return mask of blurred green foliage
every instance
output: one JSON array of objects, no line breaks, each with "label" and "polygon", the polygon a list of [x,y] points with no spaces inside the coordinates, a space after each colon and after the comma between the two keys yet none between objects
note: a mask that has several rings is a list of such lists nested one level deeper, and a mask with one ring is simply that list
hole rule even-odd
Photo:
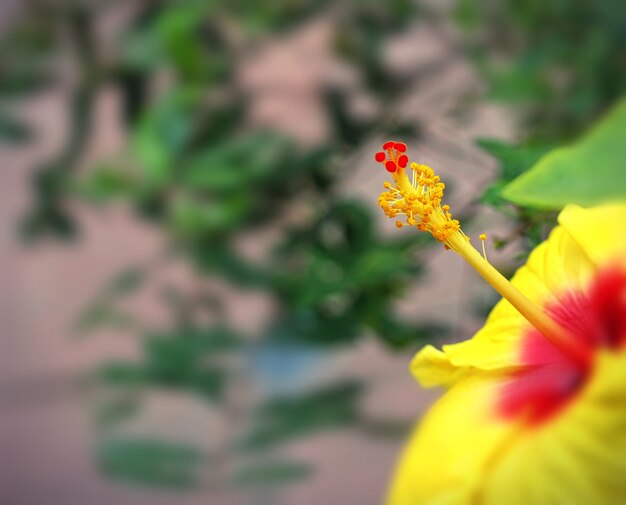
[{"label": "blurred green foliage", "polygon": [[626,169],[623,164],[626,157],[626,147],[623,140],[626,129],[626,101],[622,100],[609,115],[591,129],[585,137],[572,146],[555,149],[545,156],[529,170],[508,184],[503,191],[503,196],[509,200],[530,207],[559,209],[569,203],[585,206],[591,206],[608,201],[626,200]]},{"label": "blurred green foliage", "polygon": [[[410,0],[351,0],[335,6],[324,0],[98,2],[94,0],[52,3],[31,1],[1,47],[0,102],[27,98],[61,87],[67,94],[69,135],[60,153],[37,168],[33,181],[34,205],[21,225],[25,239],[75,238],[80,231],[69,203],[78,199],[95,207],[123,201],[166,237],[166,249],[152,262],[127,269],[105,285],[76,323],[81,334],[105,326],[133,331],[141,336],[138,360],[105,362],[95,375],[99,384],[112,394],[102,401],[98,462],[106,474],[123,480],[176,488],[201,484],[243,486],[280,485],[304,479],[312,471],[306,464],[284,460],[280,455],[282,444],[325,429],[354,427],[389,435],[405,433],[407,425],[394,419],[369,420],[360,407],[368,383],[354,377],[323,381],[306,379],[307,370],[322,368],[329,354],[369,335],[392,349],[407,349],[445,328],[398,319],[392,304],[420,274],[420,252],[429,242],[419,235],[383,240],[364,204],[341,195],[338,185],[348,175],[345,164],[374,139],[401,132],[404,138],[419,135],[415,126],[389,117],[388,113],[421,76],[394,73],[383,60],[386,41],[417,18],[417,7]],[[306,148],[284,133],[251,128],[247,119],[251,98],[237,80],[238,66],[266,42],[289,33],[322,14],[334,23],[331,45],[339,59],[359,76],[359,89],[376,102],[378,112],[365,120],[353,111],[350,88],[326,84],[321,96],[332,130],[327,141]],[[214,449],[202,450],[170,441],[129,437],[124,431],[125,421],[138,413],[145,391],[175,391],[202,400],[226,419],[230,433],[206,433],[219,441]],[[163,328],[153,328],[126,307],[125,300],[148,286],[157,269],[182,260],[190,265],[201,287],[167,287],[162,294],[164,311],[170,311],[172,324]],[[120,99],[126,143],[123,152],[85,168],[82,162],[96,116],[93,111],[100,92],[114,89]],[[201,283],[218,278],[234,287],[262,292],[277,305],[273,320],[249,334],[239,334],[229,324],[223,308],[226,301]],[[271,229],[277,237],[262,258],[251,260],[237,247],[240,239]],[[25,142],[33,138],[28,126],[0,111],[0,136],[7,142]],[[127,15],[108,39],[98,36],[98,21],[120,8]],[[236,387],[243,381],[247,390],[263,390],[248,404],[240,406]],[[56,64],[61,59],[71,62],[74,74],[68,84]],[[293,213],[302,217],[285,221]]]},{"label": "blurred green foliage", "polygon": [[[105,285],[76,323],[81,334],[105,326],[129,330],[141,336],[136,361],[108,361],[94,374],[99,384],[112,393],[102,403],[97,461],[106,474],[126,481],[177,488],[198,485],[253,487],[298,482],[314,471],[304,462],[285,460],[280,453],[285,444],[326,429],[352,427],[370,435],[391,436],[407,433],[402,419],[369,419],[361,407],[369,382],[353,375],[323,382],[306,374],[323,366],[331,353],[372,337],[391,349],[408,349],[447,329],[400,319],[393,311],[394,301],[421,276],[420,253],[431,242],[420,234],[382,238],[365,206],[340,192],[349,165],[373,139],[399,135],[409,141],[419,135],[419,127],[388,115],[420,81],[420,72],[392,71],[383,59],[387,42],[430,10],[410,0],[348,0],[339,4],[323,0],[200,0],[109,2],[91,0],[54,3],[34,0],[25,4],[21,19],[0,44],[0,142],[24,146],[38,138],[35,132],[13,112],[13,103],[62,88],[67,99],[69,133],[62,149],[36,169],[33,181],[34,204],[20,227],[25,239],[74,238],[80,233],[70,202],[79,199],[95,207],[122,201],[166,238],[166,247],[154,261],[127,269]],[[473,59],[488,85],[488,97],[513,104],[523,118],[521,139],[517,144],[482,138],[478,144],[500,161],[500,177],[484,193],[481,200],[517,219],[519,226],[497,246],[521,237],[530,245],[540,242],[554,223],[555,214],[535,207],[556,208],[579,194],[574,186],[559,186],[559,202],[544,195],[522,200],[531,188],[551,190],[563,164],[582,175],[575,182],[589,187],[587,168],[600,158],[604,169],[622,174],[601,140],[585,140],[572,149],[542,156],[579,134],[624,93],[626,85],[626,7],[622,0],[501,2],[457,0],[455,16],[465,31],[463,50]],[[249,127],[250,96],[237,79],[238,66],[262,46],[324,16],[333,22],[332,50],[358,77],[357,89],[327,83],[321,93],[332,135],[318,145],[302,146],[285,133]],[[228,430],[206,436],[219,442],[204,450],[172,441],[128,436],[123,429],[129,418],[139,413],[145,391],[179,392],[203,401],[221,416]],[[172,315],[169,326],[154,329],[125,306],[126,299],[147,288],[157,269],[181,260],[191,266],[200,286],[162,289],[163,310]],[[125,147],[119,154],[84,168],[83,158],[93,129],[95,104],[102,90],[114,89],[121,102]],[[249,334],[241,334],[229,325],[223,296],[203,284],[216,278],[235,289],[260,291],[276,305],[272,320]],[[239,247],[241,240],[269,230],[275,238],[268,249],[251,260]],[[127,15],[107,40],[98,35],[97,22],[121,7]],[[365,118],[355,113],[350,99],[356,91],[376,102],[376,113]],[[623,122],[619,111],[607,136],[614,145]],[[66,79],[59,61],[71,62],[72,78]],[[254,400],[241,401],[241,383]]]},{"label": "blurred green foliage", "polygon": [[203,462],[203,454],[194,447],[155,440],[141,439],[117,439],[115,440],[102,440],[98,448],[97,460],[100,468],[107,475],[124,481],[139,482],[154,486],[173,488],[186,488],[197,484],[200,479],[197,471],[199,464]]},{"label": "blurred green foliage", "polygon": [[[623,27],[626,22],[626,4],[620,0],[569,0],[483,2],[476,0],[457,0],[455,16],[465,35],[463,48],[475,63],[488,84],[488,99],[511,105],[521,120],[521,139],[512,146],[484,138],[479,144],[502,163],[499,181],[485,191],[483,201],[516,218],[519,224],[517,237],[509,237],[500,244],[507,244],[513,238],[524,237],[530,247],[543,240],[555,222],[555,213],[540,210],[554,205],[534,205],[535,200],[511,198],[519,207],[513,209],[500,192],[507,184],[534,165],[544,153],[571,141],[583,132],[626,93],[626,37]],[[566,198],[567,188],[563,188],[562,204]]]},{"label": "blurred green foliage", "polygon": [[291,484],[308,477],[311,473],[311,468],[308,464],[292,461],[277,461],[273,460],[263,462],[263,464],[258,464],[239,470],[233,477],[230,484],[238,488],[255,487],[262,487]]},{"label": "blurred green foliage", "polygon": [[359,419],[359,412],[358,401],[363,391],[363,385],[357,381],[352,380],[335,383],[331,386],[293,398],[279,398],[271,401],[259,408],[256,414],[258,420],[252,431],[245,436],[239,444],[241,449],[256,451],[266,449],[299,436],[316,431],[321,428],[354,425]]},{"label": "blurred green foliage", "polygon": [[488,82],[490,98],[525,106],[519,111],[525,115],[529,140],[561,142],[581,133],[588,125],[626,92],[626,38],[623,27],[626,22],[626,5],[619,0],[602,0],[590,2],[585,0],[555,0],[518,2],[511,0],[496,2],[483,2],[472,0],[457,0],[457,18],[471,36],[471,49]]}]

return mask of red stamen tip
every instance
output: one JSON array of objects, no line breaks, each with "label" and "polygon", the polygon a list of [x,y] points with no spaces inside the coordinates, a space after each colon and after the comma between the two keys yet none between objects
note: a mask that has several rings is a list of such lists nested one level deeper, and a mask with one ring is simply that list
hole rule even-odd
[{"label": "red stamen tip", "polygon": [[397,169],[396,163],[394,162],[395,161],[389,160],[385,163],[385,167],[388,172],[395,172]]},{"label": "red stamen tip", "polygon": [[404,143],[394,143],[394,147],[397,151],[402,153],[406,152],[407,148],[406,144]]},{"label": "red stamen tip", "polygon": [[400,168],[405,168],[407,165],[409,160],[407,155],[401,155],[398,159],[398,164]]},{"label": "red stamen tip", "polygon": [[396,143],[392,141],[388,141],[384,143],[382,147],[384,150],[388,150],[394,148],[395,144]]},{"label": "red stamen tip", "polygon": [[386,156],[387,155],[383,152],[377,152],[375,155],[375,160],[380,163],[381,163],[385,160]]}]

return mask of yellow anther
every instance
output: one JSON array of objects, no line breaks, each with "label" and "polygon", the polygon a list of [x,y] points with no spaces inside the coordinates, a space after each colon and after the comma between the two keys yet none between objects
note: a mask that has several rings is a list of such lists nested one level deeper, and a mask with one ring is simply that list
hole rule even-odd
[{"label": "yellow anther", "polygon": [[488,262],[488,260],[485,247],[485,242],[487,237],[485,233],[479,235],[479,239],[481,240],[483,256]]},{"label": "yellow anther", "polygon": [[410,167],[415,173],[410,181],[405,171],[397,171],[392,174],[394,184],[385,185],[386,192],[381,195],[379,203],[387,216],[392,217],[402,215],[406,216],[406,223],[410,225],[431,233],[435,239],[446,244],[451,236],[459,232],[460,228],[458,221],[453,219],[448,205],[441,206],[445,186],[431,167],[411,162]]},{"label": "yellow anther", "polygon": [[400,221],[396,221],[395,224],[397,228],[402,228],[404,226],[402,222]]}]

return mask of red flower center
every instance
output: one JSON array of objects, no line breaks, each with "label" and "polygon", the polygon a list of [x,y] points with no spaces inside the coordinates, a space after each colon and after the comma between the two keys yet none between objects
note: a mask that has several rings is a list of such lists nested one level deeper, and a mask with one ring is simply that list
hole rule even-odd
[{"label": "red flower center", "polygon": [[586,293],[580,292],[569,292],[559,297],[558,301],[545,307],[546,312],[558,323],[570,332],[571,336],[580,340],[589,354],[588,365],[581,365],[561,352],[537,330],[531,327],[523,337],[521,352],[522,368],[515,372],[502,388],[499,405],[500,411],[505,417],[525,418],[530,424],[539,424],[550,419],[570,402],[582,388],[593,371],[593,357],[598,349],[617,349],[626,343],[626,271],[616,266],[598,272]]}]

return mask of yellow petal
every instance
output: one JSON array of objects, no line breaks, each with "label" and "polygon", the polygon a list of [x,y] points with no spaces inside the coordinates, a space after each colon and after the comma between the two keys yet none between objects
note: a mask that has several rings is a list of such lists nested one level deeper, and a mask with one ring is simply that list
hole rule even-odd
[{"label": "yellow petal", "polygon": [[498,386],[497,381],[481,377],[471,377],[461,381],[446,393],[428,413],[412,437],[398,466],[388,499],[388,505],[447,505],[468,503],[480,487],[490,460],[502,447],[517,429],[512,423],[500,420],[492,414]]},{"label": "yellow petal", "polygon": [[559,216],[559,221],[562,226],[580,246],[591,261],[597,265],[602,265],[618,261],[622,265],[626,265],[626,204],[612,204],[586,209],[572,205],[565,208]]},{"label": "yellow petal", "polygon": [[[537,280],[549,291],[552,296],[557,298],[568,292],[576,292],[585,291],[597,267],[592,263],[579,242],[562,226],[558,226],[552,232],[547,241],[538,246],[529,257],[526,267],[535,274]],[[522,289],[522,285],[517,287]]]},{"label": "yellow petal", "polygon": [[484,481],[483,501],[485,505],[495,505],[503,503],[544,503],[569,505],[586,504],[618,505],[622,503],[626,487],[626,364],[626,354],[603,353],[598,358],[595,370],[586,386],[566,409],[550,421],[538,427],[523,431],[499,457],[490,474]]},{"label": "yellow petal", "polygon": [[466,376],[450,389],[434,406],[413,435],[398,466],[388,499],[388,505],[516,505],[539,504],[570,505],[621,505],[626,492],[626,359],[626,353],[616,354],[605,352],[598,356],[596,367],[587,384],[570,403],[552,419],[537,426],[523,425],[498,413],[499,390],[505,380],[501,375],[487,374]]},{"label": "yellow petal", "polygon": [[[469,341],[444,347],[442,352],[428,346],[418,353],[412,363],[412,371],[424,385],[442,384],[451,388],[425,417],[422,424],[412,437],[398,468],[389,497],[388,505],[499,505],[534,504],[575,505],[582,504],[620,505],[626,492],[626,353],[600,352],[587,384],[566,407],[551,419],[537,426],[525,426],[498,413],[499,390],[510,370],[519,366],[519,341],[529,327],[528,322],[504,299],[497,304],[483,328]],[[515,274],[511,282],[536,304],[543,307],[570,292],[585,292],[597,269],[616,262],[626,265],[626,204],[585,210],[577,207],[566,207],[559,219],[560,223],[547,240],[533,251],[526,265]]]},{"label": "yellow petal", "polygon": [[447,386],[452,384],[458,380],[463,372],[462,369],[452,364],[447,354],[438,350],[431,345],[427,345],[416,354],[411,363],[411,370],[418,378],[422,387],[431,387],[441,385]]}]

